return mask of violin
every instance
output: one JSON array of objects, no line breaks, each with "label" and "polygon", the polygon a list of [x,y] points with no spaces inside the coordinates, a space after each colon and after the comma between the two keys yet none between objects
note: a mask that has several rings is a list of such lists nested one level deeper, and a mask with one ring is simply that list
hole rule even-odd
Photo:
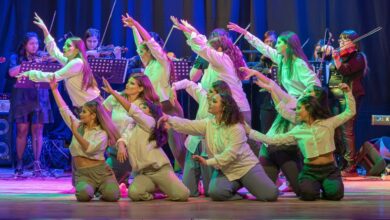
[{"label": "violin", "polygon": [[38,51],[38,52],[34,54],[29,56],[29,60],[31,60],[31,62],[41,63],[44,62],[54,62],[56,61],[55,58],[51,57],[49,53],[44,51]]},{"label": "violin", "polygon": [[120,52],[122,55],[122,53],[126,53],[128,50],[128,48],[123,46],[115,46],[111,44],[110,45],[98,47],[96,50],[90,50],[85,53],[87,53],[87,57],[92,57],[96,58],[101,57],[110,57],[110,56]]},{"label": "violin", "polygon": [[340,48],[339,53],[340,57],[346,57],[353,53],[357,51],[356,45],[352,43],[350,43]]}]

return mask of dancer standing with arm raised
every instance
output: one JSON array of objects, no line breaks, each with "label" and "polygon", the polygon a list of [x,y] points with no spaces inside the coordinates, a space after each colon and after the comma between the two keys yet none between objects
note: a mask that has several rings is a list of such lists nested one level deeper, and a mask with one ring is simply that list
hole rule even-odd
[{"label": "dancer standing with arm raised", "polygon": [[[168,98],[171,90],[170,81],[171,76],[174,70],[173,64],[166,54],[161,45],[156,42],[156,39],[152,38],[151,36],[140,23],[127,14],[126,16],[122,16],[122,21],[125,27],[128,27],[132,29],[134,36],[134,40],[137,47],[137,52],[140,56],[145,68],[144,72],[149,78],[152,83],[155,90],[159,96],[162,107],[164,113],[171,115],[183,117],[184,113],[180,104],[177,99],[173,105]],[[168,143],[173,154],[181,167],[184,168],[185,154],[184,139],[183,135],[177,133],[170,129],[168,132]]]},{"label": "dancer standing with arm raised", "polygon": [[216,80],[221,80],[226,82],[230,88],[234,99],[239,107],[241,113],[243,113],[245,121],[249,124],[251,124],[251,110],[245,93],[243,90],[241,81],[245,78],[245,73],[239,70],[240,67],[246,66],[243,56],[238,47],[234,45],[230,38],[220,35],[208,40],[205,36],[200,34],[195,28],[188,24],[188,22],[184,21],[179,22],[178,19],[172,16],[171,19],[174,24],[181,30],[182,30],[187,39],[187,43],[194,52],[209,62],[209,66],[205,71],[205,79],[211,80],[209,81],[202,80],[202,85],[207,91]]},{"label": "dancer standing with arm raised", "polygon": [[30,80],[37,82],[48,82],[55,76],[57,81],[64,80],[65,82],[65,86],[73,105],[75,112],[79,113],[83,105],[88,101],[97,100],[101,101],[100,92],[98,88],[94,77],[86,56],[86,52],[85,45],[82,39],[77,37],[68,38],[63,48],[64,54],[59,50],[53,38],[50,34],[43,20],[36,14],[34,23],[40,28],[41,28],[44,34],[46,47],[51,56],[57,59],[64,67],[55,72],[44,72],[36,70],[31,70],[23,73],[24,76],[28,76]]}]

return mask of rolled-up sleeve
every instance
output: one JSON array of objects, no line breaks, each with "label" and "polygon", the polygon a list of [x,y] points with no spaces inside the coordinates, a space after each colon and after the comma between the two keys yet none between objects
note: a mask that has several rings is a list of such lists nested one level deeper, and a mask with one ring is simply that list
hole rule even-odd
[{"label": "rolled-up sleeve", "polygon": [[193,135],[198,136],[205,136],[206,132],[207,120],[209,119],[197,120],[190,120],[177,117],[169,117],[168,122],[169,125],[175,130],[181,133]]},{"label": "rolled-up sleeve", "polygon": [[241,126],[233,126],[227,131],[228,133],[228,145],[224,150],[224,151],[218,154],[214,154],[213,158],[207,160],[207,164],[211,166],[215,166],[220,167],[228,166],[231,162],[235,161],[240,153],[241,150],[243,145],[246,144],[247,140],[245,131],[243,127]]},{"label": "rolled-up sleeve", "polygon": [[24,75],[28,76],[30,80],[37,82],[50,82],[54,75],[57,81],[60,81],[64,79],[69,78],[73,76],[81,73],[84,65],[82,60],[79,58],[77,58],[72,60],[59,70],[55,72],[45,72],[37,70],[31,70],[24,73]]}]

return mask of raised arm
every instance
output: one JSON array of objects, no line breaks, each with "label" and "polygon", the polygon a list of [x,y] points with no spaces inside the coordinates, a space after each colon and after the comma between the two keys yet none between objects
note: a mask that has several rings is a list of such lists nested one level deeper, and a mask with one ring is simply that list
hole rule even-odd
[{"label": "raised arm", "polygon": [[355,100],[352,93],[352,89],[350,89],[348,85],[343,83],[338,86],[344,91],[344,95],[346,102],[346,107],[344,111],[342,113],[330,118],[326,120],[332,127],[336,128],[341,125],[343,124],[350,119],[356,114],[356,105]]},{"label": "raised arm", "polygon": [[72,128],[72,123],[78,126],[80,122],[79,121],[70,110],[66,103],[63,99],[61,95],[58,90],[58,87],[56,79],[53,76],[52,79],[50,81],[50,85],[53,96],[59,108],[61,116],[69,128]]},{"label": "raised arm", "polygon": [[58,48],[54,40],[51,36],[43,20],[39,17],[37,13],[35,13],[35,15],[33,23],[37,25],[43,32],[46,46],[50,55],[55,58],[62,64],[66,64],[68,60]]},{"label": "raised arm", "polygon": [[110,86],[109,82],[103,77],[102,79],[103,81],[103,85],[102,89],[113,96],[122,106],[126,111],[130,111],[129,110],[132,104],[126,98],[122,96]]},{"label": "raised arm", "polygon": [[138,21],[137,21],[133,18],[127,13],[126,12],[126,16],[122,15],[122,21],[124,25],[125,26],[129,27],[133,27],[134,26],[138,31],[143,40],[148,41],[152,38],[151,37],[150,34],[146,31],[142,25],[140,25]]},{"label": "raised arm", "polygon": [[207,96],[207,92],[198,84],[192,81],[186,79],[179,81],[173,83],[172,86],[172,90],[178,91],[177,90],[185,89],[188,94],[192,97],[193,97],[198,103],[201,96]]},{"label": "raised arm", "polygon": [[281,55],[277,53],[277,51],[273,48],[267,45],[261,40],[250,33],[246,30],[234,23],[230,22],[227,26],[229,30],[237,32],[244,35],[245,39],[254,47],[261,53],[265,56],[269,58],[275,63],[279,63],[280,58],[281,60]]}]

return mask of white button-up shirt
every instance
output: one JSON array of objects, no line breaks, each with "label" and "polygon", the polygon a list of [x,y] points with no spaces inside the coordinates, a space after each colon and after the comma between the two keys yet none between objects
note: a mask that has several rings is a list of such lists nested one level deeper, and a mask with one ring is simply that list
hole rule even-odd
[{"label": "white button-up shirt", "polygon": [[91,87],[85,90],[82,85],[83,81],[83,70],[84,64],[81,58],[75,58],[68,62],[68,60],[58,48],[53,38],[49,34],[45,40],[46,47],[50,55],[59,61],[64,66],[59,70],[55,72],[44,72],[37,70],[31,70],[24,73],[31,80],[37,82],[50,82],[54,74],[57,81],[64,80],[67,91],[74,107],[79,107],[83,106],[86,102],[91,101],[97,98],[100,94],[100,90],[96,87]]}]

